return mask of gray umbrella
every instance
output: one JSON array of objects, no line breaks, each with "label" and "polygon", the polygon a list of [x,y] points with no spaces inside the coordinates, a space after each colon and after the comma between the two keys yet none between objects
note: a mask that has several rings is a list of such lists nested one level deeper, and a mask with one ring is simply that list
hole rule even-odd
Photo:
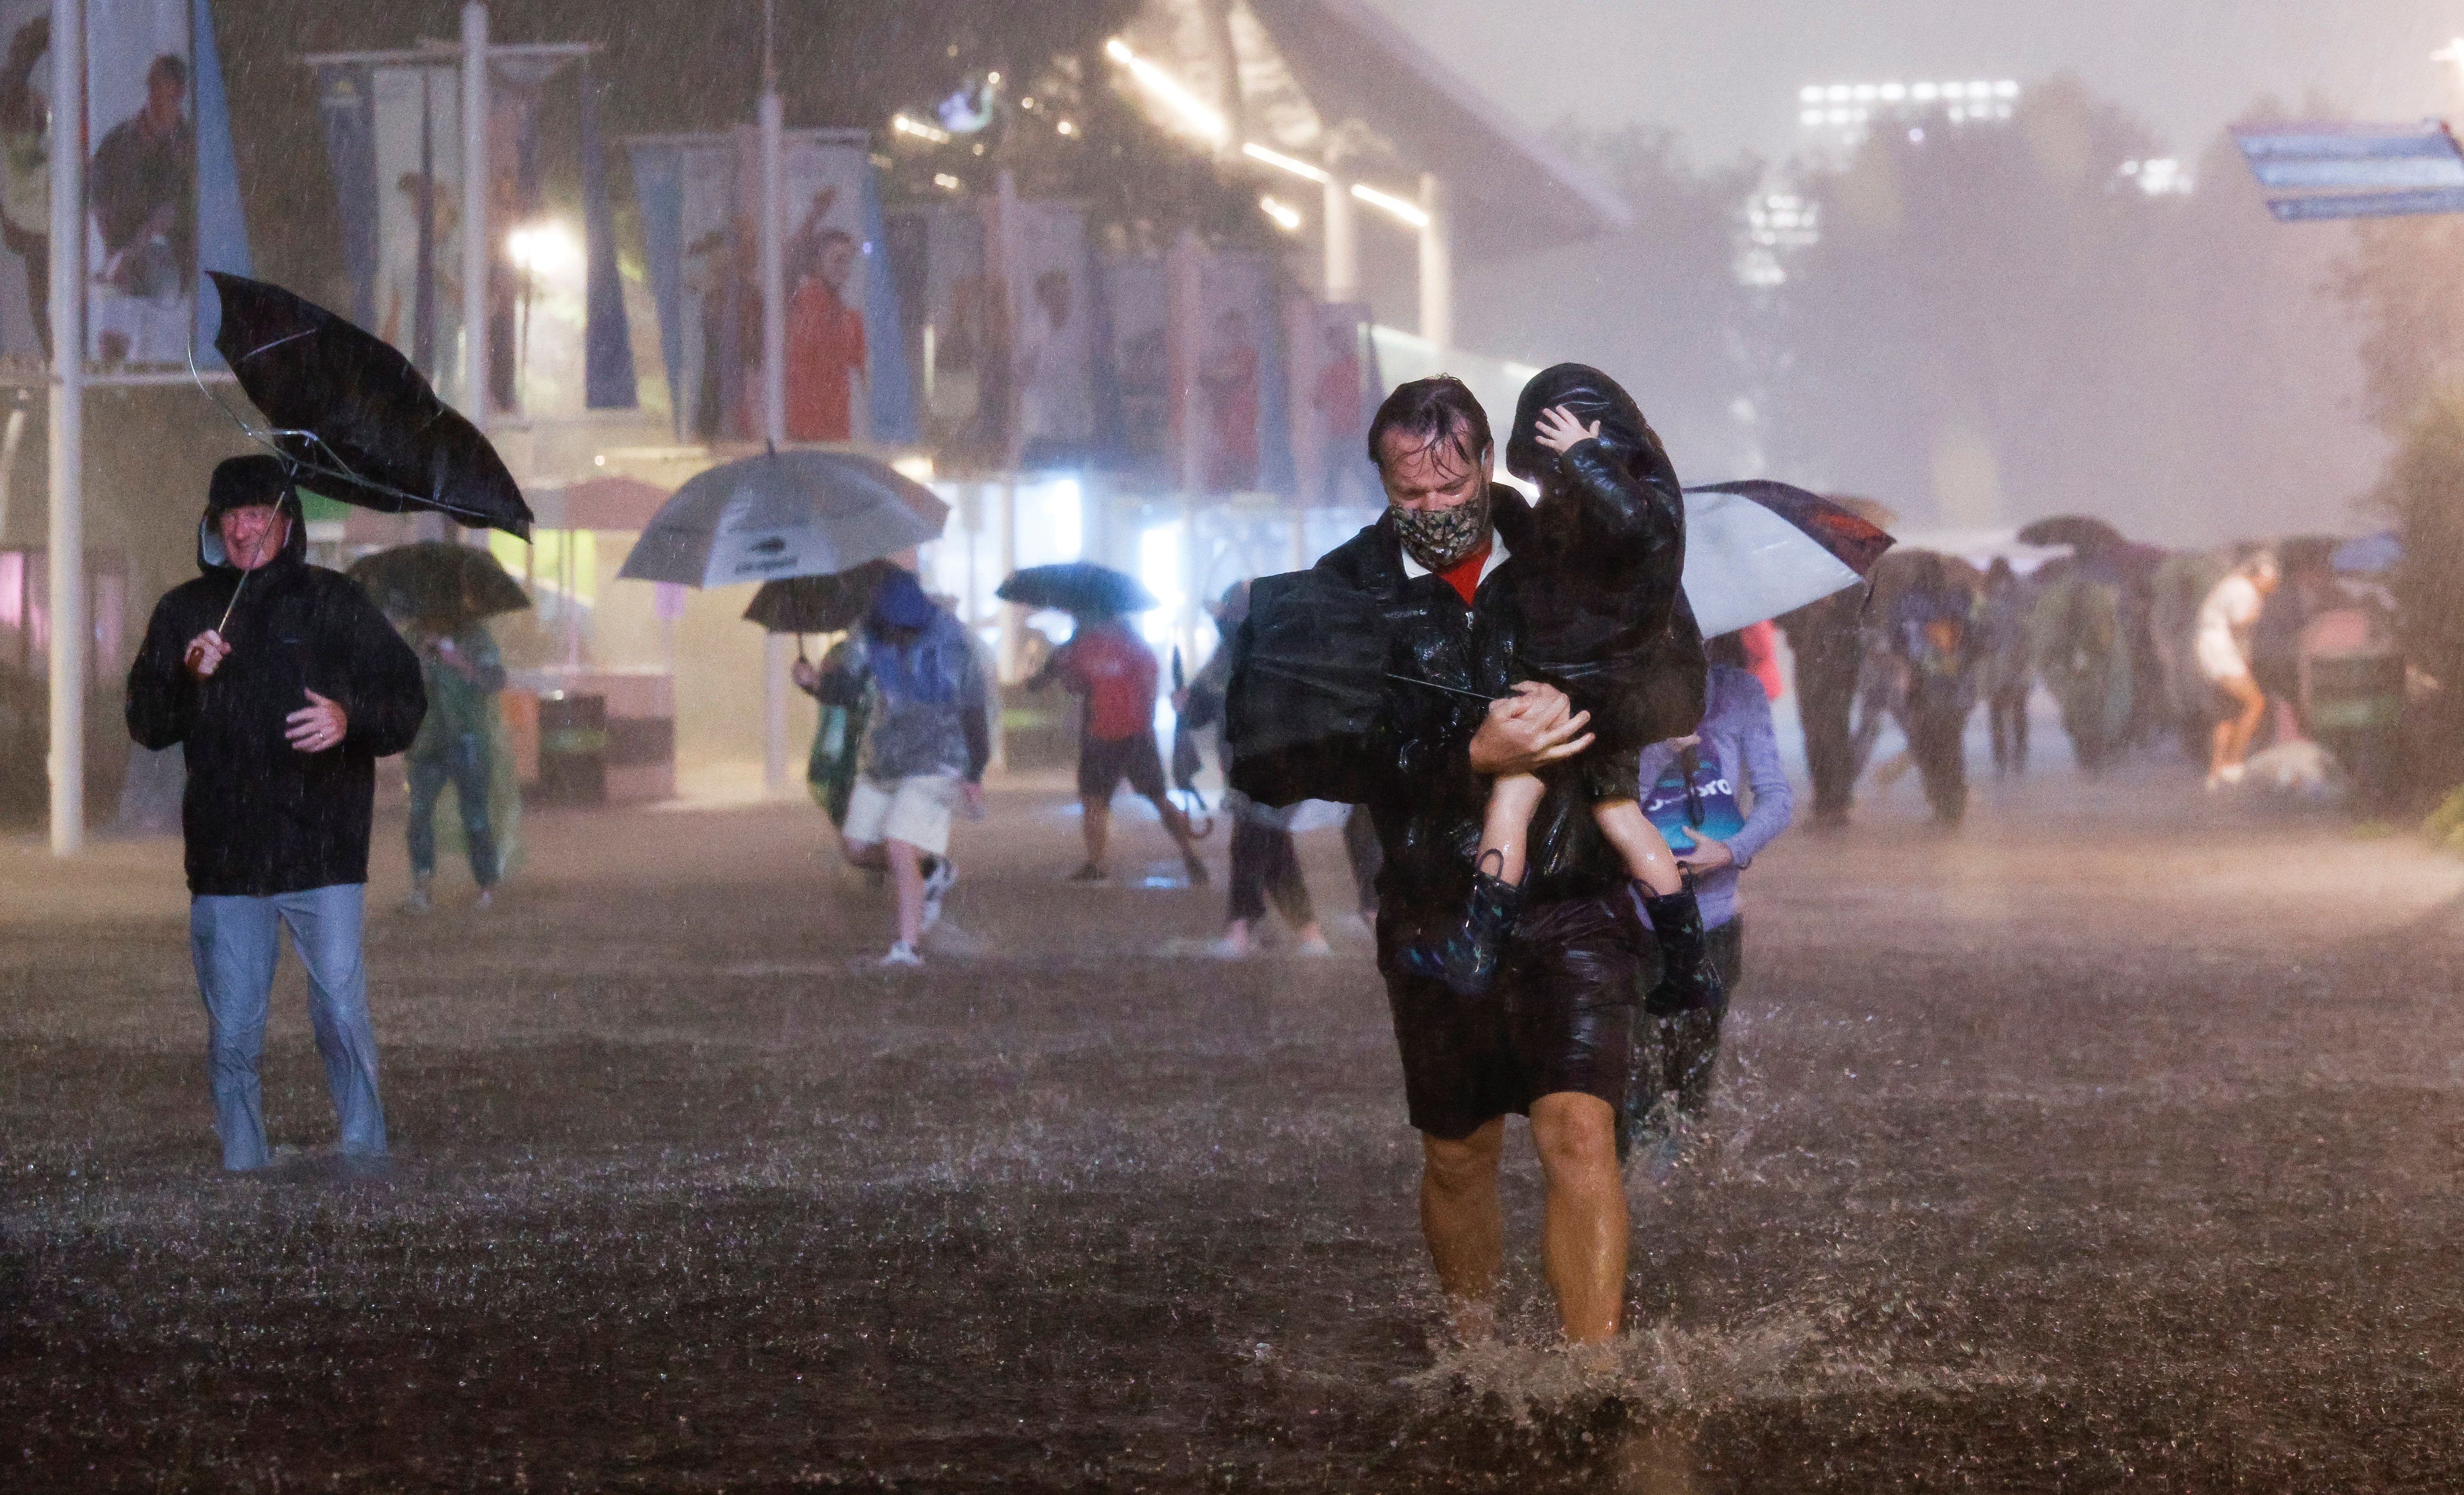
[{"label": "gray umbrella", "polygon": [[700,587],[839,573],[940,537],[948,507],[925,488],[871,458],[844,451],[769,451],[712,468],[690,480],[661,508],[625,561],[620,577]]}]

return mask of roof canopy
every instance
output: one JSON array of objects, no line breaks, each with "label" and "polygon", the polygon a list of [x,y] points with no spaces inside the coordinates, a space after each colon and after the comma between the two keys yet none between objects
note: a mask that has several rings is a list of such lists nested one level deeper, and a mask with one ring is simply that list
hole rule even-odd
[{"label": "roof canopy", "polygon": [[[1529,252],[1625,228],[1633,221],[1625,203],[1576,168],[1486,97],[1476,84],[1451,72],[1405,31],[1363,0],[1244,0],[1325,129],[1338,129],[1354,119],[1391,145],[1398,165],[1439,173],[1452,193],[1457,252],[1485,256]],[[1253,70],[1251,58],[1243,57],[1244,94]]]}]

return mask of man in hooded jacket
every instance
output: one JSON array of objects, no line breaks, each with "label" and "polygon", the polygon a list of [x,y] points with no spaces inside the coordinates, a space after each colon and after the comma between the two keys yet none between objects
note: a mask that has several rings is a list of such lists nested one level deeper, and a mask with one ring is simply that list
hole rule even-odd
[{"label": "man in hooded jacket", "polygon": [[361,948],[376,758],[406,750],[427,711],[418,659],[353,580],[307,562],[296,491],[277,458],[260,455],[229,459],[216,468],[199,538],[200,577],[172,589],[158,604],[127,680],[126,720],[133,738],[150,750],[183,744],[188,773],[183,806],[193,962],[209,1022],[209,1070],[225,1168],[245,1171],[269,1164],[258,1067],[281,927],[287,927],[309,975],[312,1022],[341,1123],[339,1151],[347,1156],[381,1156],[386,1146]]}]

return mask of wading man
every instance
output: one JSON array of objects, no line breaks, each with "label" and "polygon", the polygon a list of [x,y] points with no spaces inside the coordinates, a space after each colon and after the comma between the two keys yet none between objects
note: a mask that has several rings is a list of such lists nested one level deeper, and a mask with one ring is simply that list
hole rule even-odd
[{"label": "wading man", "polygon": [[[1632,1073],[1639,929],[1624,863],[1600,833],[1576,776],[1556,774],[1531,822],[1521,908],[1487,994],[1466,999],[1403,966],[1401,949],[1462,919],[1491,780],[1564,764],[1593,744],[1587,719],[1554,688],[1515,680],[1516,640],[1527,609],[1511,553],[1535,545],[1538,516],[1514,491],[1492,485],[1493,451],[1486,414],[1460,382],[1442,377],[1402,385],[1378,410],[1368,436],[1390,507],[1383,517],[1307,572],[1259,581],[1241,637],[1228,710],[1236,787],[1267,804],[1311,796],[1366,805],[1380,844],[1378,951],[1402,1062],[1410,1122],[1423,1136],[1420,1218],[1437,1274],[1465,1335],[1486,1332],[1505,1246],[1497,1176],[1507,1113],[1527,1113],[1546,1180],[1542,1259],[1570,1342],[1604,1342],[1619,1329],[1629,1226],[1617,1143]],[[1312,709],[1283,683],[1305,674],[1315,638],[1356,626],[1380,634],[1382,658],[1334,671],[1339,678],[1385,677],[1366,707],[1357,691],[1323,735],[1291,724]],[[1699,687],[1700,644],[1686,649]]]},{"label": "wading man", "polygon": [[258,1068],[282,926],[308,971],[313,1027],[341,1124],[338,1150],[346,1156],[379,1156],[387,1149],[361,948],[376,758],[408,747],[427,710],[418,659],[355,581],[307,562],[296,492],[274,456],[225,460],[214,472],[199,540],[200,575],[161,599],[127,681],[126,720],[133,738],[152,751],[184,744],[187,775],[183,805],[192,957],[209,1022],[209,1072],[225,1169],[251,1170],[269,1164]]}]

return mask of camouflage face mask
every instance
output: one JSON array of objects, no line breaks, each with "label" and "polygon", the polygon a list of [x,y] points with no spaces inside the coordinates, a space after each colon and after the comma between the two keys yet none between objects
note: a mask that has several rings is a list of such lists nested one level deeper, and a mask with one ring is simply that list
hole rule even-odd
[{"label": "camouflage face mask", "polygon": [[1463,502],[1449,508],[1412,512],[1398,507],[1391,509],[1404,551],[1417,562],[1432,572],[1450,569],[1488,539],[1492,504],[1485,484]]}]

